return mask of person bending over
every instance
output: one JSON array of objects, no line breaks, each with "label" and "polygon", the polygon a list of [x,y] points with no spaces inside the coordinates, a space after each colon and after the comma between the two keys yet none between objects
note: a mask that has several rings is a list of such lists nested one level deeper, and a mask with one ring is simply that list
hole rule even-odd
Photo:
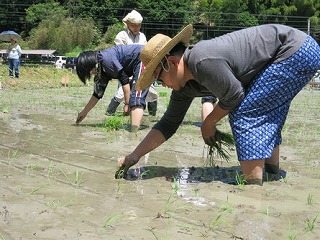
[{"label": "person bending over", "polygon": [[86,51],[79,54],[76,66],[77,74],[80,80],[84,83],[94,75],[94,91],[92,96],[87,104],[84,108],[78,115],[76,122],[77,125],[86,117],[88,113],[97,103],[103,96],[110,79],[118,79],[121,83],[123,89],[125,106],[124,107],[124,114],[130,113],[131,131],[134,132],[138,130],[141,124],[144,110],[146,106],[145,99],[149,89],[138,91],[135,88],[138,78],[143,70],[140,58],[140,52],[144,46],[135,44],[136,45],[128,45],[114,46],[102,51]]},{"label": "person bending over", "polygon": [[281,143],[281,131],[285,122],[291,101],[311,79],[320,67],[320,48],[318,44],[312,37],[297,29],[283,25],[275,24],[266,24],[236,31],[208,40],[203,40],[192,46],[187,47],[192,33],[192,25],[188,25],[172,39],[166,35],[158,34],[149,40],[141,52],[141,58],[145,68],[138,81],[136,89],[141,90],[149,87],[152,82],[156,79],[169,88],[173,89],[167,110],[138,146],[119,163],[119,168],[124,168],[124,173],[133,165],[137,163],[141,157],[159,146],[167,140],[175,133],[182,121],[194,97],[210,95],[216,96],[219,100],[218,104],[205,119],[201,127],[202,136],[205,143],[211,145],[211,140],[215,135],[217,123],[224,117],[228,115],[235,141],[238,159],[247,184],[255,184],[262,185],[263,169],[270,173],[279,173],[279,147]]}]

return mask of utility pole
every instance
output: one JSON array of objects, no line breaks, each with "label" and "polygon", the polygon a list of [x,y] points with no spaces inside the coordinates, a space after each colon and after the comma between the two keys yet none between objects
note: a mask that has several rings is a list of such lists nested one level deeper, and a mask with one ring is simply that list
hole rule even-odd
[{"label": "utility pole", "polygon": [[308,22],[308,29],[307,27],[308,31],[307,29],[307,34],[310,35],[310,17],[307,22]]}]

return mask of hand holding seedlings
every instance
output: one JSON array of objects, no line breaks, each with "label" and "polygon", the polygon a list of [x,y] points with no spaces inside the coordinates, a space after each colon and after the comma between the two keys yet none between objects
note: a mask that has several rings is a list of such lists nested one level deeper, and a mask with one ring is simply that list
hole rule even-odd
[{"label": "hand holding seedlings", "polygon": [[125,171],[124,173],[125,166],[121,166],[116,172],[115,175],[115,179],[120,179],[125,177]]},{"label": "hand holding seedlings", "polygon": [[130,167],[138,163],[139,159],[136,158],[129,155],[127,156],[119,162],[119,169],[116,171],[115,176],[116,179],[125,178],[126,174]]},{"label": "hand holding seedlings", "polygon": [[230,155],[228,151],[224,149],[224,147],[229,148],[233,146],[234,146],[234,142],[233,135],[228,133],[223,132],[217,129],[215,135],[211,137],[205,141],[208,146],[209,144],[209,149],[207,158],[209,161],[210,166],[214,166],[213,156],[214,154],[222,159],[227,161],[230,159]]}]

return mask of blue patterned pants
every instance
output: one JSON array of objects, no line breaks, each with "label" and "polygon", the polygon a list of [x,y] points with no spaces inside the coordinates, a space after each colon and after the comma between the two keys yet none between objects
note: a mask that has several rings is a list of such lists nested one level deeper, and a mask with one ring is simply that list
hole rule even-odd
[{"label": "blue patterned pants", "polygon": [[311,79],[320,67],[320,47],[314,39],[308,36],[301,48],[290,57],[280,62],[271,64],[265,69],[254,79],[246,90],[246,96],[240,105],[229,114],[229,119],[235,140],[238,158],[239,161],[246,160],[253,160],[270,158],[275,147],[281,144],[281,131],[286,119],[289,108],[292,100]]}]

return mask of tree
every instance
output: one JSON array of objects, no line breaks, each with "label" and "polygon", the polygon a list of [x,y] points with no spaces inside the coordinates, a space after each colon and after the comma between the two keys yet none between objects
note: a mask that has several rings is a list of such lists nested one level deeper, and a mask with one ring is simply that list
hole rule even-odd
[{"label": "tree", "polygon": [[[63,52],[70,48],[73,43],[75,48],[81,46],[85,48],[100,46],[101,40],[109,44],[118,27],[120,27],[122,18],[133,9],[138,10],[144,18],[142,29],[148,39],[158,33],[163,33],[173,37],[184,26],[189,23],[193,23],[195,30],[194,36],[197,40],[219,36],[225,33],[253,25],[269,23],[280,23],[292,26],[307,32],[308,20],[311,19],[311,34],[319,40],[319,27],[320,0],[183,0],[134,0],[128,1],[120,0],[2,0],[0,4],[0,29],[7,30],[13,30],[21,34],[24,39],[29,39],[32,46],[56,48]],[[61,41],[62,38],[66,43],[65,47]],[[70,26],[77,26],[78,30]],[[83,31],[88,36],[83,36]],[[92,26],[92,31],[88,29]]]},{"label": "tree", "polygon": [[21,0],[1,0],[0,5],[0,29],[5,30],[13,30],[21,34],[22,35],[26,34],[29,30],[27,27],[25,20],[25,8],[26,8],[31,5],[33,1],[31,0],[19,1]]},{"label": "tree", "polygon": [[76,19],[68,17],[62,16],[61,13],[54,15],[49,19],[44,19],[37,27],[32,30],[30,35],[29,42],[30,46],[34,48],[47,49],[53,49],[57,50],[60,54],[64,54],[72,51],[76,47],[80,47],[80,49],[87,49],[93,47],[99,43],[100,36],[99,32],[95,27],[95,22],[91,18],[85,19]]},{"label": "tree", "polygon": [[138,9],[144,18],[144,22],[143,26],[146,36],[150,37],[158,33],[162,33],[171,36],[175,35],[183,26],[189,23],[190,15],[193,14],[193,0],[183,0],[185,1],[177,0],[164,0],[160,1],[140,0],[137,4]]},{"label": "tree", "polygon": [[41,3],[34,5],[33,5],[26,9],[26,22],[32,25],[32,27],[36,27],[40,22],[46,19],[48,19],[55,15],[60,14],[58,15],[64,16],[68,14],[68,10],[67,10],[57,2],[54,2],[53,0],[46,3]]}]

